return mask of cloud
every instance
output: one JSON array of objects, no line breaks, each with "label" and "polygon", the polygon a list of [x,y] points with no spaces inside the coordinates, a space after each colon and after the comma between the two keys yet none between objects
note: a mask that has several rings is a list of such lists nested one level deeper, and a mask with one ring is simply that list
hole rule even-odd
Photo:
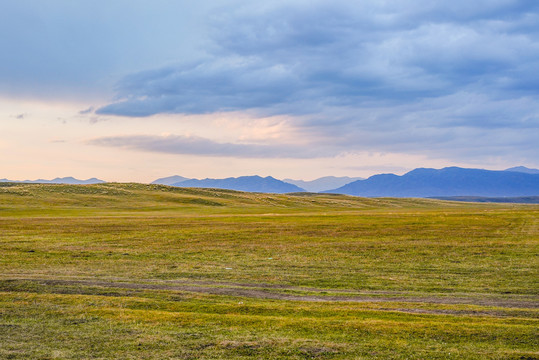
[{"label": "cloud", "polygon": [[105,137],[98,138],[87,141],[88,145],[104,146],[122,148],[132,150],[137,150],[172,154],[193,155],[220,157],[251,158],[296,158],[298,159],[324,156],[325,155],[316,149],[312,149],[290,145],[271,145],[249,144],[223,143],[204,138],[193,136],[170,135],[162,136],[136,135],[138,136],[127,136]]},{"label": "cloud", "polygon": [[383,102],[387,105],[449,95],[464,89],[469,92],[517,97],[536,93],[539,77],[533,70],[539,63],[539,28],[531,26],[531,20],[539,20],[538,6],[520,1],[494,1],[435,3],[423,1],[397,2],[391,5],[368,1],[353,5],[341,1],[330,6],[320,1],[308,7],[303,2],[283,3],[267,8],[248,6],[216,17],[213,44],[207,57],[199,62],[165,67],[129,75],[117,85],[119,101],[98,109],[97,113],[133,116],[147,116],[159,113],[209,113],[219,111],[255,109],[265,114],[280,113],[295,114],[318,113],[332,107],[359,108],[372,101]]},{"label": "cloud", "polygon": [[284,114],[292,116],[292,124],[315,146],[328,146],[334,152],[369,150],[428,154],[435,157],[478,161],[497,156],[513,161],[533,160],[539,145],[527,135],[539,131],[539,74],[536,70],[539,66],[539,3],[513,0],[498,0],[435,2],[425,0],[382,2],[372,0],[359,2],[338,1],[329,5],[325,2],[277,2],[263,6],[252,4],[213,15],[215,30],[206,57],[196,62],[184,63],[131,74],[117,84],[118,100],[97,110],[101,114],[143,117],[161,113],[197,114],[230,111],[251,111],[263,116]]},{"label": "cloud", "polygon": [[362,166],[350,166],[345,168],[356,171],[364,171],[388,173],[404,173],[411,170],[412,169],[400,166],[382,165],[366,165]]},{"label": "cloud", "polygon": [[95,110],[93,106],[91,107],[90,107],[86,109],[79,111],[79,114],[82,115],[89,114],[93,112]]}]

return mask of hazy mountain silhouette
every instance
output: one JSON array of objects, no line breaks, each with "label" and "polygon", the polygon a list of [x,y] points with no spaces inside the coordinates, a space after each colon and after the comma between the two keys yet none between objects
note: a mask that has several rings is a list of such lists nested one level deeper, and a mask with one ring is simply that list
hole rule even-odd
[{"label": "hazy mountain silhouette", "polygon": [[532,174],[539,174],[539,169],[533,169],[522,166],[516,166],[518,167],[513,167],[505,170],[505,171],[509,171],[525,173]]},{"label": "hazy mountain silhouette", "polygon": [[325,192],[371,197],[422,197],[461,196],[506,197],[531,196],[539,194],[539,174],[533,174],[511,171],[495,171],[476,169],[467,169],[455,167],[449,167],[438,170],[422,168],[416,169],[401,176],[389,174],[374,175],[365,180],[359,180],[336,189]]},{"label": "hazy mountain silhouette", "polygon": [[310,181],[287,179],[282,180],[288,183],[293,184],[306,190],[310,192],[319,192],[336,188],[341,187],[351,182],[364,179],[359,177],[344,177],[326,176]]},{"label": "hazy mountain silhouette", "polygon": [[16,180],[0,179],[0,182],[4,182],[27,183],[37,183],[58,184],[94,184],[105,183],[105,181],[96,178],[92,178],[85,180],[80,180],[73,177],[66,177],[60,178],[56,178],[51,180],[42,179],[32,180],[26,180],[20,181]]},{"label": "hazy mountain silhouette", "polygon": [[152,184],[171,185],[173,185],[172,184],[192,179],[184,177],[177,175],[173,175],[175,176],[171,176],[157,179],[154,181],[150,183]]},{"label": "hazy mountain silhouette", "polygon": [[264,178],[259,176],[243,176],[237,178],[215,179],[206,179],[200,180],[196,179],[192,179],[172,184],[172,186],[185,187],[213,188],[234,190],[251,192],[274,193],[280,193],[303,192],[305,190],[295,185],[287,183],[269,176]]}]

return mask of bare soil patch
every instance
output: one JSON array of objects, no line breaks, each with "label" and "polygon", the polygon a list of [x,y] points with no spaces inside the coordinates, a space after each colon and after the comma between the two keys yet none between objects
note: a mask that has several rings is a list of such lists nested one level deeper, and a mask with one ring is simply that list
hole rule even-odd
[{"label": "bare soil patch", "polygon": [[[94,286],[113,289],[159,290],[200,293],[262,299],[269,299],[293,301],[326,302],[392,302],[458,305],[475,305],[519,309],[539,309],[539,300],[529,296],[525,296],[477,295],[464,296],[460,294],[456,296],[446,295],[418,296],[393,293],[391,295],[374,292],[354,295],[312,295],[284,293],[277,290],[288,290],[331,293],[344,292],[345,290],[332,291],[327,289],[305,288],[282,285],[229,283],[224,283],[205,281],[192,281],[188,284],[170,283],[150,283],[114,282],[98,280],[37,279],[33,278],[10,278],[3,281],[23,282],[32,282],[53,287],[50,291],[54,292],[54,286]],[[501,315],[500,312],[487,310],[475,311],[471,310],[405,309],[386,308],[381,310],[390,311],[397,311],[422,314],[482,315]],[[349,294],[355,290],[346,291]]]}]

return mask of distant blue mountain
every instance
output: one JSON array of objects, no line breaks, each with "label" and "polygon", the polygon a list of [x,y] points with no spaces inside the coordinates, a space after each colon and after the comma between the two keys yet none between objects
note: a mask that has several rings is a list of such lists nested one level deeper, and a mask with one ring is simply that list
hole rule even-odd
[{"label": "distant blue mountain", "polygon": [[539,169],[533,169],[522,166],[516,166],[518,167],[514,167],[504,170],[507,171],[520,172],[524,173],[533,174],[539,174]]},{"label": "distant blue mountain", "polygon": [[26,180],[20,181],[16,180],[0,179],[0,182],[5,182],[26,183],[34,183],[57,184],[94,184],[105,183],[105,181],[96,178],[92,178],[85,180],[81,180],[71,177],[65,177],[61,178],[57,178],[50,180],[41,179],[33,180]]},{"label": "distant blue mountain", "polygon": [[170,185],[184,181],[192,179],[184,177],[177,175],[173,175],[175,176],[166,177],[157,179],[150,184],[153,184]]},{"label": "distant blue mountain", "polygon": [[495,171],[476,169],[467,169],[455,167],[449,167],[438,170],[421,168],[409,172],[401,176],[390,174],[375,175],[365,180],[356,181],[339,188],[325,192],[371,197],[426,197],[459,196],[508,197],[530,196],[539,195],[539,174],[533,174],[511,171]]},{"label": "distant blue mountain", "polygon": [[306,190],[310,192],[319,192],[340,187],[357,180],[361,180],[364,178],[354,177],[344,177],[326,176],[310,181],[287,179],[282,180],[288,183],[293,184]]},{"label": "distant blue mountain", "polygon": [[202,180],[192,179],[172,184],[172,186],[185,187],[213,188],[234,190],[250,192],[273,193],[281,193],[304,192],[305,190],[295,185],[287,183],[269,176],[264,178],[259,176],[244,176],[236,178],[216,179],[204,179]]}]

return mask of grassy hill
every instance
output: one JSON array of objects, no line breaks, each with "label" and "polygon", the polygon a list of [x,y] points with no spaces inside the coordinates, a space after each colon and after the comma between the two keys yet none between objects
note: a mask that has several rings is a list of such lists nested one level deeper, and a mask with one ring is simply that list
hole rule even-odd
[{"label": "grassy hill", "polygon": [[539,205],[464,203],[425,199],[369,199],[337,195],[304,193],[284,195],[246,193],[224,190],[177,188],[158,185],[126,184],[70,185],[0,184],[0,358],[25,359],[86,359],[90,358],[177,359],[253,358],[270,359],[403,359],[407,358],[504,359],[538,358],[539,297]]},{"label": "grassy hill", "polygon": [[36,184],[0,183],[0,210],[7,214],[35,214],[40,216],[59,213],[70,214],[89,213],[97,211],[113,214],[119,212],[152,212],[181,211],[184,215],[193,212],[197,214],[206,213],[261,213],[269,211],[273,212],[322,211],[339,211],[346,210],[420,207],[424,208],[435,207],[441,204],[448,208],[462,206],[430,199],[390,199],[378,198],[374,199],[332,194],[300,193],[284,195],[278,194],[254,193],[220,189],[183,188],[161,185],[149,185],[134,183],[112,183],[89,185]]}]

